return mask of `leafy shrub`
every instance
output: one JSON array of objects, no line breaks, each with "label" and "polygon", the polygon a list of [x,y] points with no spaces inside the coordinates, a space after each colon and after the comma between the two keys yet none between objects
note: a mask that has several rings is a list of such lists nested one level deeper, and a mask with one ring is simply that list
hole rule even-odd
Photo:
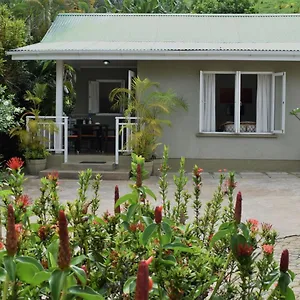
[{"label": "leafy shrub", "polygon": [[10,129],[16,126],[20,126],[19,116],[24,110],[24,108],[16,107],[14,104],[14,95],[10,94],[7,94],[6,90],[7,90],[6,86],[0,85],[0,133],[9,133]]},{"label": "leafy shrub", "polygon": [[[0,192],[4,204],[1,222],[7,229],[6,243],[0,243],[0,281],[2,285],[0,291],[2,299],[57,299],[149,299],[264,299],[295,299],[294,294],[289,284],[295,276],[288,268],[288,250],[283,251],[279,267],[274,260],[273,254],[277,235],[271,226],[252,219],[241,223],[242,209],[242,196],[240,192],[235,195],[236,184],[234,174],[230,172],[228,177],[221,169],[219,183],[211,201],[201,210],[202,169],[195,166],[193,173],[193,197],[186,188],[188,179],[184,171],[184,159],[182,159],[178,175],[174,176],[176,187],[174,203],[169,201],[168,186],[168,148],[165,149],[159,182],[163,203],[153,208],[149,199],[156,200],[156,196],[143,182],[143,157],[133,156],[133,182],[130,193],[119,197],[119,189],[115,186],[115,214],[107,212],[100,217],[96,214],[100,204],[100,194],[101,176],[92,179],[92,171],[88,170],[80,173],[78,194],[75,200],[64,206],[59,202],[58,187],[58,173],[54,172],[41,179],[40,197],[31,204],[29,197],[23,194],[24,175],[22,171],[23,161],[15,157],[8,162],[9,176],[6,181],[7,189]],[[191,204],[194,209],[194,220],[187,224],[187,207]],[[86,193],[91,186],[94,194],[89,198]]]}]

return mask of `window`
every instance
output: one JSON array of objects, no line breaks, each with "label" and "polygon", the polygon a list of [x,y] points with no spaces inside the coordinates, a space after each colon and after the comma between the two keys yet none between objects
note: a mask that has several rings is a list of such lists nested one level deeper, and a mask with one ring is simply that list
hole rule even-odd
[{"label": "window", "polygon": [[284,133],[285,117],[285,95],[286,73],[256,72],[206,72],[200,71],[200,109],[199,132],[240,133],[250,134],[261,133]]},{"label": "window", "polygon": [[116,111],[113,111],[111,108],[113,104],[109,99],[109,95],[111,91],[115,88],[125,87],[124,86],[124,80],[99,80],[95,81],[90,81],[89,84],[89,113],[94,114],[107,114],[116,113]]}]

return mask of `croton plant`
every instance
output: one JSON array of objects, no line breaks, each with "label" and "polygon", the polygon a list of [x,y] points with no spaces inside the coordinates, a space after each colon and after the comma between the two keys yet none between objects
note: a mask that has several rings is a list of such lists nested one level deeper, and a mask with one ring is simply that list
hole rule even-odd
[{"label": "croton plant", "polygon": [[[133,299],[137,300],[156,299],[169,299],[173,300],[188,299],[296,299],[289,285],[295,276],[289,269],[289,259],[288,250],[283,250],[279,265],[274,259],[274,248],[277,235],[270,224],[261,223],[253,219],[242,222],[242,193],[236,192],[235,173],[220,171],[220,180],[211,200],[202,205],[201,197],[202,183],[202,169],[195,165],[192,173],[193,191],[187,189],[188,177],[185,171],[185,161],[182,157],[179,172],[172,177],[176,187],[175,194],[171,196],[168,191],[169,181],[168,150],[165,146],[159,180],[159,196],[155,195],[144,183],[143,178],[147,175],[144,166],[144,158],[132,155],[132,177],[131,192],[120,197],[118,187],[112,187],[112,200],[115,208],[113,212],[98,213],[101,202],[101,175],[92,178],[92,170],[87,170],[79,174],[79,186],[76,198],[64,206],[59,200],[59,174],[54,172],[41,179],[40,196],[36,199],[31,199],[29,195],[24,194],[23,187],[25,178],[22,167],[24,162],[18,158],[12,158],[7,164],[8,175],[0,191],[2,202],[0,219],[1,227],[6,228],[5,233],[0,232],[0,294],[3,300],[10,299],[51,299],[55,300],[74,299]],[[194,215],[188,223],[188,207],[193,207]]]}]

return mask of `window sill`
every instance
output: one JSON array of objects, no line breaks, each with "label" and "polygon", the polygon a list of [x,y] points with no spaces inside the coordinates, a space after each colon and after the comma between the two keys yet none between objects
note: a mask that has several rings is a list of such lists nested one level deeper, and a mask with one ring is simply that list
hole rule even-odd
[{"label": "window sill", "polygon": [[240,133],[222,132],[208,132],[206,133],[196,133],[196,137],[214,137],[233,138],[277,138],[278,136],[277,134],[273,133]]}]

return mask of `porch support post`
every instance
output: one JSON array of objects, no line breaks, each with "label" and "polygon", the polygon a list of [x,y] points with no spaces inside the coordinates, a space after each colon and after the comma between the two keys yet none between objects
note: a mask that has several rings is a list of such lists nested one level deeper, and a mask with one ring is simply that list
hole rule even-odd
[{"label": "porch support post", "polygon": [[56,149],[55,153],[62,153],[62,148],[63,142],[62,144],[63,138],[62,122],[63,110],[63,80],[64,66],[64,62],[61,60],[57,60],[56,63],[56,123],[58,123],[57,128],[58,126],[58,131],[56,135],[55,144],[55,149]]}]

